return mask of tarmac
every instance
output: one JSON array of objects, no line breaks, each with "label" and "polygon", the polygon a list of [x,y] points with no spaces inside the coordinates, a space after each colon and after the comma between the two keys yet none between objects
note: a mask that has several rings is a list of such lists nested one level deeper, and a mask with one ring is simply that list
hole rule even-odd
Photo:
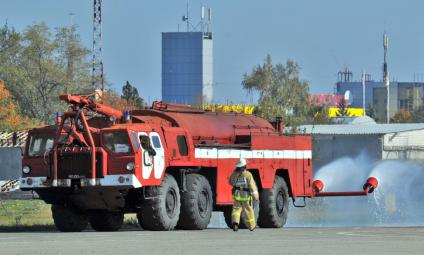
[{"label": "tarmac", "polygon": [[257,229],[252,232],[245,230],[234,232],[229,229],[209,229],[201,231],[175,231],[163,232],[145,231],[138,229],[115,232],[98,232],[88,231],[79,233],[37,232],[0,233],[0,254],[4,255],[23,254],[81,254],[100,254],[104,255],[131,254],[185,254],[190,255],[223,254],[241,255],[256,254],[304,254],[313,255],[326,254],[424,254],[424,228],[407,227],[399,228],[380,228],[367,227],[363,228],[294,228],[272,229]]}]

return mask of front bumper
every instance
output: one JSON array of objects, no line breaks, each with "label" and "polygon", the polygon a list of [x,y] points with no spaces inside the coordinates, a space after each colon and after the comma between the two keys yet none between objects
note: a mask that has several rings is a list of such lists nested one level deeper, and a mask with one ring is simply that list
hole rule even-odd
[{"label": "front bumper", "polygon": [[[80,183],[81,187],[94,187],[98,186],[111,187],[113,186],[134,188],[138,188],[142,187],[141,183],[134,174],[121,175],[108,175],[103,178],[91,179],[77,179]],[[45,177],[24,177],[20,179],[20,189],[29,189],[59,187],[71,187],[72,183],[72,179],[59,179],[52,182]]]}]

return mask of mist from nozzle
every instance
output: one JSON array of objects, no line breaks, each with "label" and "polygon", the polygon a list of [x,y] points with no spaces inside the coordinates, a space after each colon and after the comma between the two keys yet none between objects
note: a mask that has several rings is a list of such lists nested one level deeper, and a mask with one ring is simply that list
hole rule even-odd
[{"label": "mist from nozzle", "polygon": [[319,179],[324,183],[324,191],[361,191],[364,184],[368,177],[372,176],[377,178],[379,182],[378,188],[374,192],[365,197],[327,197],[308,199],[306,208],[290,208],[287,226],[384,226],[424,226],[424,184],[424,167],[414,162],[395,160],[378,161],[368,157],[366,151],[355,157],[344,157],[336,160],[324,166],[315,173],[314,180]]}]

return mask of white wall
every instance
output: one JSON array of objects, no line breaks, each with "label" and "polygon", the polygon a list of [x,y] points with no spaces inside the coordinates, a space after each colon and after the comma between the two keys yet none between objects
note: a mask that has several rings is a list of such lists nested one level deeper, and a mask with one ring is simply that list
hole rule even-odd
[{"label": "white wall", "polygon": [[412,160],[418,161],[420,162],[424,162],[424,130],[416,130],[414,131],[410,131],[394,133],[391,133],[384,135],[383,152],[383,159],[389,159]]}]

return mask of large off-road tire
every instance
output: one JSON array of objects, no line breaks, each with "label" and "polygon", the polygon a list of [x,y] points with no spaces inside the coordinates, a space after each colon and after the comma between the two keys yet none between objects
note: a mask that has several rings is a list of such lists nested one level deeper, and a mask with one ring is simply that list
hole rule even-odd
[{"label": "large off-road tire", "polygon": [[174,229],[178,221],[180,212],[180,194],[178,185],[173,176],[166,173],[160,186],[150,188],[150,194],[146,194],[147,199],[142,203],[141,210],[137,215],[139,223],[143,229],[159,231]]},{"label": "large off-road tire", "polygon": [[122,226],[124,221],[124,214],[120,212],[111,212],[104,210],[97,210],[99,211],[94,211],[90,213],[90,219],[89,217],[90,224],[93,229],[97,231],[115,231],[119,230]]},{"label": "large off-road tire", "polygon": [[[232,228],[232,207],[228,206],[229,207],[224,208],[223,213],[226,225],[230,228]],[[260,202],[258,201],[252,201],[252,205],[254,210],[255,218],[256,222],[258,220],[260,208]],[[245,222],[245,216],[243,212],[242,212],[240,220],[239,228],[242,229],[247,229],[247,226]]]},{"label": "large off-road tire", "polygon": [[51,207],[52,214],[55,225],[58,230],[64,232],[80,232],[86,229],[88,224],[88,219],[87,215],[79,211],[73,207],[68,205],[57,205],[53,204]]},{"label": "large off-road tire", "polygon": [[203,176],[199,174],[188,174],[186,177],[186,186],[187,190],[181,193],[181,210],[177,227],[181,229],[194,230],[201,230],[207,228],[210,221],[212,215],[213,205],[213,200],[211,187],[208,180]]},{"label": "large off-road tire", "polygon": [[280,228],[284,226],[287,219],[289,200],[288,190],[287,185],[283,178],[279,176],[275,176],[273,188],[269,189],[263,189],[260,193],[260,198],[261,204],[258,221],[258,225],[263,228]]}]

